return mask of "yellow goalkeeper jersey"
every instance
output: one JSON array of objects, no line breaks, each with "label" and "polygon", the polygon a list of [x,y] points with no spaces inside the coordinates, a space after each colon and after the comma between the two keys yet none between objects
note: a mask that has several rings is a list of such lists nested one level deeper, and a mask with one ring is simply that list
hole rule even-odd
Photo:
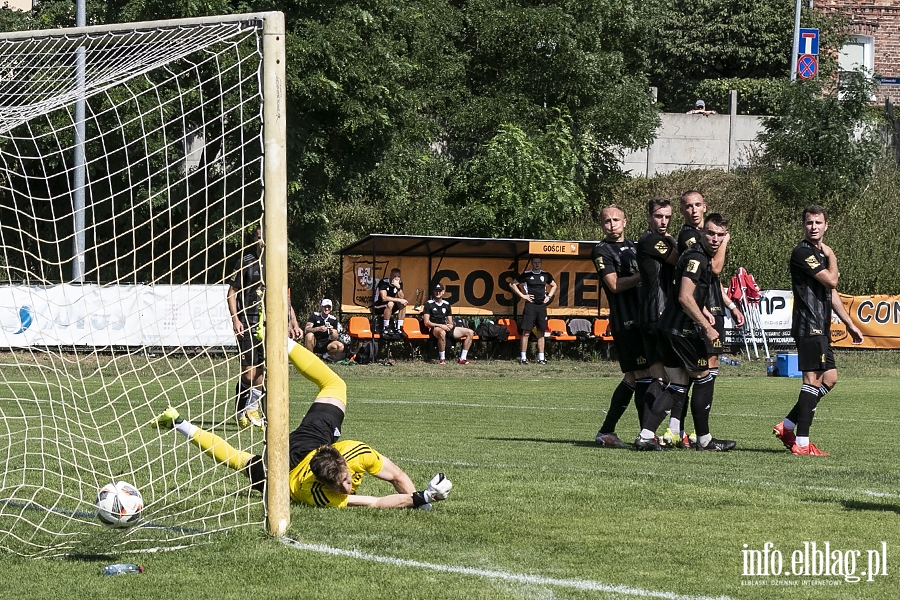
[{"label": "yellow goalkeeper jersey", "polygon": [[[319,507],[346,507],[348,502],[348,495],[336,492],[325,487],[317,482],[309,467],[310,461],[316,450],[312,450],[292,471],[289,476],[291,500]],[[381,455],[367,444],[358,441],[348,440],[342,440],[333,444],[347,462],[352,477],[352,493],[355,493],[363,478],[365,472],[376,475],[382,470],[384,462]]]}]

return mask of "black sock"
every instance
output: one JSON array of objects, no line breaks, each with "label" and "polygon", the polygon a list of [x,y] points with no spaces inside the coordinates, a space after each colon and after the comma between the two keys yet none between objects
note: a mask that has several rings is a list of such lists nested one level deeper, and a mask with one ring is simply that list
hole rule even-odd
[{"label": "black sock", "polygon": [[638,426],[640,430],[645,408],[645,396],[652,382],[654,381],[653,378],[648,377],[646,378],[642,378],[637,380],[635,385],[634,398],[635,407],[637,411],[638,420],[639,420]]},{"label": "black sock", "polygon": [[245,409],[250,397],[251,387],[249,383],[245,381],[243,377],[240,377],[236,386],[236,412],[239,413]]},{"label": "black sock", "polygon": [[600,429],[600,433],[613,433],[619,420],[628,407],[635,390],[628,382],[623,379],[617,387],[612,396],[606,417]]},{"label": "black sock", "polygon": [[[681,386],[675,386],[675,390],[671,385],[667,387],[660,381],[655,381],[650,387],[645,398],[645,406],[644,417],[642,420],[642,428],[652,431],[656,431],[665,418],[670,414],[676,395],[681,393],[683,402],[683,396],[685,393],[685,388]],[[654,395],[654,390],[659,390],[657,391]]]},{"label": "black sock", "polygon": [[801,437],[808,437],[811,424],[813,420],[815,410],[819,395],[819,390],[815,386],[803,384],[798,399],[797,406],[799,407],[796,431],[796,436]]},{"label": "black sock", "polygon": [[698,438],[710,433],[709,424],[709,415],[713,398],[715,379],[711,373],[702,378],[693,380],[693,392],[691,400],[691,411],[694,423],[695,432]]},{"label": "black sock", "polygon": [[826,384],[823,383],[819,388],[819,394],[817,399],[816,406],[820,402],[822,398],[830,392],[832,388]]}]

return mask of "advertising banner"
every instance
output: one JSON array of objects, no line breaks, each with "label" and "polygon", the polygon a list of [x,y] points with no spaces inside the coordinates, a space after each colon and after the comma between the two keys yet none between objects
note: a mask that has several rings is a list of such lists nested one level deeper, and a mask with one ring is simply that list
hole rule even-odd
[{"label": "advertising banner", "polygon": [[[508,316],[522,313],[521,300],[510,290],[510,283],[526,265],[525,261],[516,262],[498,258],[450,257],[440,259],[417,256],[410,257],[396,256],[384,258],[344,255],[342,281],[342,312],[348,314],[368,314],[373,303],[375,287],[380,279],[387,278],[391,269],[400,268],[405,298],[411,303],[406,314],[418,314],[420,308],[430,296],[429,285],[440,282],[445,288],[444,298],[451,303],[455,314]],[[585,258],[562,256],[544,256],[542,268],[553,276],[558,286],[557,294],[548,305],[548,314],[560,316],[598,316],[598,309],[606,306],[601,299],[599,279],[592,261]]]},{"label": "advertising banner", "polygon": [[53,346],[234,346],[235,340],[225,299],[227,285],[115,285],[109,286],[64,284],[49,286],[33,286],[17,285],[0,287],[0,347],[13,348]]}]

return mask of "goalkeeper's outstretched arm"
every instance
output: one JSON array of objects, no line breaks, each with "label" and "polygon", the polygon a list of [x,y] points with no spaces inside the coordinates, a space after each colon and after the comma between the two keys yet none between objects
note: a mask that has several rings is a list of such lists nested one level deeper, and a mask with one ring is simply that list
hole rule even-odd
[{"label": "goalkeeper's outstretched arm", "polygon": [[[351,507],[360,506],[379,508],[430,508],[431,503],[447,499],[453,484],[447,479],[443,473],[438,473],[430,481],[427,488],[420,492],[393,494],[381,497],[357,495],[349,495],[347,505]],[[401,474],[404,479],[409,480],[408,476],[388,459],[384,458],[386,467],[389,462]],[[392,482],[397,487],[398,483],[382,476],[383,470],[376,477]],[[412,486],[411,480],[408,485]]]}]

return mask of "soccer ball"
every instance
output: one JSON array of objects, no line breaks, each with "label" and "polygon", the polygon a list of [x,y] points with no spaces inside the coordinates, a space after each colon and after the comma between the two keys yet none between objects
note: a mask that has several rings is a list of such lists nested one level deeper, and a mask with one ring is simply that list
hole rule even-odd
[{"label": "soccer ball", "polygon": [[136,524],[139,520],[143,505],[143,500],[141,494],[137,488],[130,484],[122,481],[117,481],[106,484],[99,490],[95,504],[98,519],[106,526],[114,528],[125,528]]}]

